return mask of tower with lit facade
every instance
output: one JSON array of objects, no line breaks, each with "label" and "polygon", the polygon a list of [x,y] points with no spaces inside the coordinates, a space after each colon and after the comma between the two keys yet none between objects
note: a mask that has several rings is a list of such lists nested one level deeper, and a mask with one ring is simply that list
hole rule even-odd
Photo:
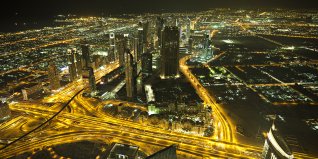
[{"label": "tower with lit facade", "polygon": [[82,74],[82,60],[81,56],[78,52],[76,48],[73,48],[72,51],[74,55],[74,61],[76,69],[77,78],[81,78]]},{"label": "tower with lit facade", "polygon": [[88,82],[89,80],[89,86],[90,92],[95,92],[96,90],[96,85],[94,73],[93,69],[90,67],[88,68],[87,68],[89,72],[89,77]]},{"label": "tower with lit facade", "polygon": [[179,76],[179,31],[178,27],[172,26],[166,26],[162,32],[162,44],[160,52],[161,57],[160,68],[160,77],[163,78],[175,78]]},{"label": "tower with lit facade", "polygon": [[115,47],[116,49],[115,44],[115,33],[113,32],[112,31],[109,35],[109,46],[110,44],[109,49],[109,54],[108,52],[109,60],[111,61],[115,61],[117,59],[116,52]]},{"label": "tower with lit facade", "polygon": [[142,67],[141,71],[143,75],[148,75],[152,74],[152,54],[148,52],[146,52],[142,54],[142,58],[141,63],[142,61]]},{"label": "tower with lit facade", "polygon": [[164,25],[164,19],[160,17],[157,17],[156,24],[157,33],[158,43],[159,47],[161,47],[162,35],[161,36]]},{"label": "tower with lit facade", "polygon": [[94,73],[94,68],[93,70],[90,58],[89,45],[84,45],[80,46],[82,47],[82,77],[85,83],[88,83],[89,89],[90,92],[92,93],[96,91],[96,83]]},{"label": "tower with lit facade", "polygon": [[126,49],[125,52],[125,73],[126,79],[125,77],[126,83],[126,90],[127,98],[128,98],[132,99],[136,97],[137,90],[136,85],[136,78],[137,74],[136,65],[133,58],[132,54],[131,54],[129,49]]},{"label": "tower with lit facade", "polygon": [[134,54],[137,56],[136,60],[139,61],[140,61],[141,57],[142,52],[143,54],[144,48],[144,31],[142,27],[138,28],[138,35],[137,40],[138,38],[137,43],[137,54]]},{"label": "tower with lit facade", "polygon": [[91,67],[91,62],[90,58],[89,45],[83,45],[81,46],[82,52],[82,67],[84,68]]},{"label": "tower with lit facade", "polygon": [[144,23],[143,21],[143,39],[144,47],[144,51],[146,51],[147,47],[148,49],[150,39],[149,30],[149,21],[145,21]]},{"label": "tower with lit facade", "polygon": [[77,70],[74,59],[74,55],[73,51],[69,49],[70,50],[67,50],[68,67],[70,77],[70,81],[74,81],[77,77],[77,73],[76,69]]},{"label": "tower with lit facade", "polygon": [[48,68],[48,77],[50,84],[51,91],[52,90],[56,90],[60,88],[60,78],[58,70],[55,64],[51,62],[50,61]]},{"label": "tower with lit facade", "polygon": [[118,57],[119,63],[120,66],[124,66],[125,62],[124,64],[125,60],[124,57],[126,44],[125,39],[125,37],[121,36],[117,36],[117,39],[118,37],[116,48],[118,49],[116,49],[118,53]]}]

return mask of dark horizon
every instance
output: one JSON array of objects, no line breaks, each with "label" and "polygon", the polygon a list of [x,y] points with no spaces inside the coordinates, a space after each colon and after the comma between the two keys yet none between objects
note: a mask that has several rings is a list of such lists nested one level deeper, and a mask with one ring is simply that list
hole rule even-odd
[{"label": "dark horizon", "polygon": [[2,20],[11,20],[16,18],[21,19],[29,18],[44,19],[59,14],[74,14],[82,16],[96,16],[104,14],[107,15],[112,14],[135,13],[159,12],[162,11],[166,12],[189,11],[196,11],[205,10],[213,8],[302,8],[304,9],[309,8],[311,9],[318,8],[318,2],[315,0],[268,0],[264,1],[254,0],[152,0],[117,0],[113,1],[101,0],[51,0],[48,1],[38,0],[27,1],[13,0],[8,2],[1,11]]},{"label": "dark horizon", "polygon": [[[74,14],[80,16],[103,16],[127,14],[157,13],[170,12],[182,12],[203,11],[215,8],[232,8],[253,9],[257,8],[262,9],[278,8],[309,9],[318,9],[318,1],[314,0],[269,0],[265,1],[251,0],[132,0],[117,0],[113,1],[101,0],[51,0],[46,1],[42,0],[23,1],[17,0],[11,0],[5,4],[0,14],[2,24],[0,27],[0,32],[4,32],[11,31],[28,29],[37,26],[30,26],[24,27],[22,23],[43,23],[52,22],[53,17],[60,14],[66,15],[67,14]],[[14,24],[14,23],[18,22],[20,26],[18,30]],[[40,26],[45,26],[48,24],[43,24]]]}]

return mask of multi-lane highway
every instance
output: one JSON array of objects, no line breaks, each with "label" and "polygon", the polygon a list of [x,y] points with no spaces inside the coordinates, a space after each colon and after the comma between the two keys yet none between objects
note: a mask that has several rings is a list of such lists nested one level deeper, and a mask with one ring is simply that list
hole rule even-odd
[{"label": "multi-lane highway", "polygon": [[[128,106],[147,111],[143,106],[134,103],[122,101],[112,100],[97,103],[95,99],[83,97],[81,92],[70,102],[69,107],[70,111],[64,111],[57,116],[39,130],[31,133],[20,140],[4,149],[0,153],[0,158],[8,158],[24,152],[31,152],[37,149],[65,143],[69,143],[84,140],[101,140],[107,143],[117,141],[131,144],[139,146],[146,154],[150,154],[161,148],[174,144],[178,144],[178,154],[184,158],[259,158],[261,154],[262,148],[246,145],[238,144],[233,133],[233,125],[230,119],[226,117],[224,112],[220,106],[216,104],[215,100],[204,87],[200,84],[196,78],[189,70],[185,61],[191,57],[186,57],[180,60],[181,70],[192,84],[207,106],[212,106],[216,132],[213,138],[209,137],[202,137],[189,135],[149,126],[146,127],[142,124],[122,119],[118,119],[103,112],[102,109],[105,104],[114,104],[123,103],[123,106]],[[18,124],[10,125],[11,130],[20,131],[22,126],[26,123],[33,122],[37,119],[45,120],[55,115],[58,111],[59,104],[49,107],[40,103],[14,103],[10,105],[10,109],[16,112],[24,113],[26,120],[14,119]],[[85,87],[85,84],[80,80],[66,86],[55,94],[43,100],[43,103],[53,103],[67,101]],[[105,74],[118,67],[118,63],[107,65],[106,69],[96,70],[95,75],[98,82],[100,77]],[[311,158],[303,154],[295,154],[304,158]],[[8,123],[0,129],[7,129]],[[45,121],[38,121],[39,125]]]}]

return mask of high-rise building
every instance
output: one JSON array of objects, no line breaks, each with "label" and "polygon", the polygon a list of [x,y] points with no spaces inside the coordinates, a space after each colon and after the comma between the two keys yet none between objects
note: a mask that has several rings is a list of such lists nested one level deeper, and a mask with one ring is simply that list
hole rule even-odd
[{"label": "high-rise building", "polygon": [[72,48],[74,49],[69,49],[67,50],[68,66],[70,77],[70,81],[73,81],[81,77],[82,73],[82,67],[81,58],[76,49],[77,48]]},{"label": "high-rise building", "polygon": [[150,35],[149,37],[149,21],[147,21],[143,23],[143,38],[144,48],[145,46],[144,50],[148,47],[150,39],[149,41],[149,39]]},{"label": "high-rise building", "polygon": [[133,59],[133,58],[132,54],[131,54],[129,49],[126,49],[125,52],[125,66],[126,84],[126,89],[127,97],[131,99],[134,98],[135,98],[137,89],[136,86],[136,75],[137,77],[136,65]]},{"label": "high-rise building", "polygon": [[136,77],[136,86],[137,94],[139,95],[144,93],[144,86],[143,75],[140,74],[140,75]]},{"label": "high-rise building", "polygon": [[95,92],[96,90],[96,83],[93,69],[91,67],[87,69],[89,69],[89,87],[91,92]]},{"label": "high-rise building", "polygon": [[86,67],[88,68],[84,68],[83,71],[83,78],[84,82],[88,83],[89,89],[89,90],[91,93],[96,91],[96,84],[93,68],[91,67]]},{"label": "high-rise building", "polygon": [[162,78],[174,78],[179,76],[179,30],[177,27],[173,26],[166,26],[163,31],[162,34],[162,44],[160,53],[161,57],[160,76]]},{"label": "high-rise building", "polygon": [[126,40],[125,38],[127,37],[119,36],[121,37],[117,36],[118,40],[117,41],[117,46],[116,44],[117,49],[116,50],[118,54],[119,64],[121,66],[123,66],[125,61],[124,57],[126,44]]},{"label": "high-rise building", "polygon": [[191,33],[191,27],[190,29],[191,25],[190,27],[191,23],[191,21],[187,16],[186,25],[186,35],[187,41],[190,37]]},{"label": "high-rise building", "polygon": [[56,90],[60,88],[60,78],[59,73],[57,69],[57,68],[54,63],[50,62],[48,68],[48,76],[50,84],[51,90]]},{"label": "high-rise building", "polygon": [[208,49],[210,45],[210,32],[208,31],[207,30],[204,34],[204,49]]},{"label": "high-rise building", "polygon": [[156,26],[157,30],[158,44],[160,48],[161,46],[161,42],[162,40],[161,36],[164,25],[164,19],[160,17],[157,17]]},{"label": "high-rise building", "polygon": [[283,138],[280,134],[278,130],[275,126],[275,124],[273,124],[266,136],[265,142],[263,150],[262,157],[264,159],[293,159],[293,156],[291,151],[289,147]]},{"label": "high-rise building", "polygon": [[96,54],[93,55],[94,67],[95,69],[100,68],[102,65],[103,67],[103,62],[102,55]]},{"label": "high-rise building", "polygon": [[152,54],[148,52],[142,54],[142,58],[141,63],[142,61],[142,67],[141,71],[143,75],[148,75],[152,74]]},{"label": "high-rise building", "polygon": [[116,57],[115,44],[115,33],[111,32],[109,35],[109,41],[110,47],[109,45],[109,50],[108,54],[110,61],[114,61],[118,58]]},{"label": "high-rise building", "polygon": [[70,77],[70,81],[74,81],[77,77],[77,73],[76,69],[77,70],[75,62],[75,56],[73,51],[69,49],[70,50],[67,50],[68,66],[69,73]]},{"label": "high-rise building", "polygon": [[192,54],[193,43],[193,39],[191,35],[188,40],[188,53],[191,54]]},{"label": "high-rise building", "polygon": [[143,54],[144,48],[144,40],[143,42],[144,38],[144,32],[143,28],[138,28],[138,35],[137,39],[138,37],[137,48],[137,55],[136,53],[137,57],[136,60],[139,61],[140,61],[141,57],[142,52]]},{"label": "high-rise building", "polygon": [[91,62],[90,58],[89,45],[83,45],[81,46],[82,50],[82,67],[85,68],[91,67]]},{"label": "high-rise building", "polygon": [[82,74],[82,59],[76,48],[73,48],[72,51],[74,55],[74,61],[76,68],[77,78],[81,78]]},{"label": "high-rise building", "polygon": [[139,39],[135,37],[133,39],[132,50],[133,48],[132,54],[134,58],[134,61],[137,62],[138,60],[138,45],[139,41],[138,43]]},{"label": "high-rise building", "polygon": [[205,56],[208,57],[213,57],[213,51],[211,47],[211,36],[210,36],[211,34],[209,30],[207,30],[204,35],[204,42]]}]

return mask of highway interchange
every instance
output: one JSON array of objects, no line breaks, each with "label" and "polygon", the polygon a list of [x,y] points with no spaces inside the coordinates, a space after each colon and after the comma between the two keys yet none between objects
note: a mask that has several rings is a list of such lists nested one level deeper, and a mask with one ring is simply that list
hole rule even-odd
[{"label": "highway interchange", "polygon": [[[185,61],[191,57],[186,57],[180,60],[181,71],[185,74],[207,106],[211,106],[214,111],[214,117],[217,124],[215,136],[211,137],[201,137],[182,134],[149,126],[145,127],[142,123],[138,123],[110,116],[103,112],[102,108],[106,104],[118,105],[120,103],[125,103],[125,106],[131,106],[142,109],[143,107],[133,103],[113,100],[100,102],[97,106],[95,99],[83,97],[81,89],[85,88],[85,84],[80,80],[68,85],[55,94],[43,100],[43,103],[50,102],[60,102],[48,108],[45,104],[38,103],[24,102],[14,103],[10,105],[10,109],[23,114],[1,126],[1,132],[18,132],[27,123],[36,119],[39,125],[57,113],[62,106],[60,103],[66,101],[79,92],[70,103],[68,107],[47,124],[41,126],[40,130],[31,133],[22,139],[4,149],[1,149],[0,158],[8,158],[24,152],[31,152],[44,147],[84,140],[100,140],[107,143],[116,141],[136,145],[148,155],[166,146],[173,144],[178,144],[178,155],[183,156],[182,158],[259,158],[263,148],[238,144],[233,133],[233,126],[231,122],[224,114],[221,108],[216,104],[212,96],[200,85],[195,77],[188,69]],[[96,79],[99,79],[103,75],[118,67],[118,63],[114,63],[106,67],[95,72]],[[311,158],[303,154],[297,154],[305,158]]]}]

